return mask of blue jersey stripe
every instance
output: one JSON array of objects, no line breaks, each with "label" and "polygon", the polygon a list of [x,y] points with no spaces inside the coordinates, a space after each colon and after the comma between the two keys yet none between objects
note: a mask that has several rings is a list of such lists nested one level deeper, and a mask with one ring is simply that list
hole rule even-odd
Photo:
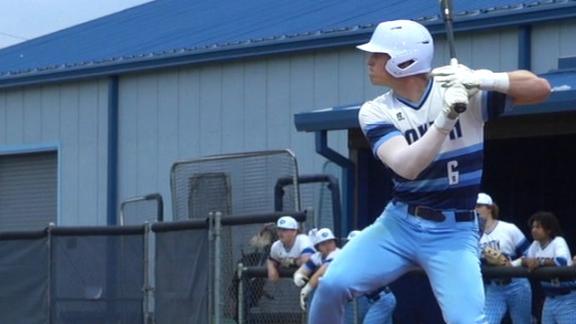
[{"label": "blue jersey stripe", "polygon": [[461,155],[459,156],[451,154],[444,155],[442,159],[438,159],[434,161],[425,169],[421,172],[415,180],[408,180],[396,174],[391,175],[396,183],[408,183],[422,179],[435,179],[443,177],[447,177],[448,170],[447,167],[447,163],[454,160],[458,161],[458,172],[463,173],[469,173],[484,169],[483,168],[483,149],[471,151],[466,155]]},{"label": "blue jersey stripe", "polygon": [[401,133],[398,131],[394,131],[396,132],[391,132],[377,140],[376,142],[372,144],[372,150],[374,155],[377,156],[377,151],[380,145],[381,145],[387,141],[391,138],[397,136],[401,136]]},{"label": "blue jersey stripe", "polygon": [[369,141],[373,151],[375,155],[376,154],[378,147],[383,143],[392,137],[396,136],[401,135],[400,131],[392,124],[384,123],[379,124],[373,124],[367,125],[365,130],[366,136]]},{"label": "blue jersey stripe", "polygon": [[567,264],[567,259],[563,257],[556,257],[554,260],[555,264],[558,266],[566,266]]},{"label": "blue jersey stripe", "polygon": [[300,255],[309,254],[314,254],[316,252],[313,248],[309,247],[306,248],[302,251]]},{"label": "blue jersey stripe", "polygon": [[479,143],[479,144],[474,145],[463,148],[456,150],[440,154],[438,156],[435,160],[443,160],[452,159],[455,157],[459,157],[464,155],[469,154],[475,153],[479,151],[483,151],[483,143]]},{"label": "blue jersey stripe", "polygon": [[453,157],[448,159],[438,160],[433,162],[424,170],[420,173],[415,181],[419,181],[421,179],[435,179],[448,176],[448,162],[453,161],[458,161],[457,171],[461,174],[465,174],[475,172],[483,169],[483,151],[478,151],[478,152],[459,157],[457,158]]},{"label": "blue jersey stripe", "polygon": [[521,243],[517,246],[515,250],[516,256],[517,257],[523,256],[529,247],[530,246],[530,242],[528,240],[524,239],[523,239]]},{"label": "blue jersey stripe", "polygon": [[316,271],[317,269],[317,267],[312,260],[309,259],[305,264],[305,267],[312,273]]},{"label": "blue jersey stripe", "polygon": [[485,113],[485,121],[492,120],[499,116],[505,111],[507,104],[507,97],[505,94],[498,92],[491,91],[486,94],[486,106],[487,111],[483,113]]},{"label": "blue jersey stripe", "polygon": [[395,186],[394,190],[398,192],[429,192],[445,190],[449,187],[454,188],[466,187],[471,185],[480,184],[482,175],[482,169],[467,173],[460,173],[458,183],[450,185],[447,177],[443,177],[434,179],[405,182],[402,183],[394,181]]},{"label": "blue jersey stripe", "polygon": [[434,192],[417,192],[413,193],[409,192],[395,192],[394,199],[410,204],[440,209],[455,209],[470,210],[474,209],[476,202],[477,194],[480,190],[480,184],[466,187],[455,188]]}]

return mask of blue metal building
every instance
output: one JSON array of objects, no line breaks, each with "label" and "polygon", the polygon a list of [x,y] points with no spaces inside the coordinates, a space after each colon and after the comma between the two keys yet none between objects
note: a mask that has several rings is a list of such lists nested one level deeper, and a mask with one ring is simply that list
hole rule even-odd
[{"label": "blue metal building", "polygon": [[[290,147],[298,157],[302,173],[319,173],[328,160],[342,167],[347,211],[343,227],[364,226],[373,218],[384,198],[371,197],[382,184],[365,181],[375,166],[365,152],[365,144],[357,129],[356,111],[361,102],[382,92],[367,81],[364,55],[354,49],[354,45],[366,41],[377,22],[392,19],[416,19],[429,27],[436,38],[436,66],[447,62],[447,51],[436,1],[276,1],[212,1],[158,0],[0,50],[0,172],[7,175],[0,184],[0,197],[9,208],[2,208],[0,222],[8,229],[40,228],[50,221],[63,225],[116,224],[119,203],[129,197],[157,191],[169,198],[169,168],[174,161],[215,154]],[[566,0],[550,1],[490,0],[455,2],[457,48],[461,61],[467,65],[502,70],[528,68],[549,78],[556,90],[547,104],[509,112],[510,123],[489,125],[487,135],[495,140],[562,135],[564,139],[576,134],[573,91],[576,45],[572,38],[576,28],[576,2]]]}]

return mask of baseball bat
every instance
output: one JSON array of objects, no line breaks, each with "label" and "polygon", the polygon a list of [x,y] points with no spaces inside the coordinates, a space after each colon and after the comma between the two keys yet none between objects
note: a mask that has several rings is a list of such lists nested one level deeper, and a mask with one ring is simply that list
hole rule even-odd
[{"label": "baseball bat", "polygon": [[[447,38],[451,60],[451,64],[458,64],[456,58],[455,43],[454,39],[453,26],[453,11],[452,0],[440,0],[441,14],[444,22],[447,35]],[[462,103],[456,103],[454,109],[456,112],[461,113],[467,110],[466,104]]]}]

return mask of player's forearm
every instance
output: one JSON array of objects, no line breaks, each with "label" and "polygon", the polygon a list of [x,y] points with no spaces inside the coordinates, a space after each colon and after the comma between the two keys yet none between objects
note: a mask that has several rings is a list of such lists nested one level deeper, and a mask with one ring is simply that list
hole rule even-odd
[{"label": "player's forearm", "polygon": [[269,280],[274,281],[278,280],[279,276],[279,274],[276,268],[275,262],[271,260],[267,260],[267,272],[268,278]]},{"label": "player's forearm", "polygon": [[512,97],[514,105],[523,105],[540,103],[547,99],[550,93],[550,85],[546,79],[541,78],[529,71],[523,70],[518,70],[516,71],[508,72],[510,83],[509,88],[507,92],[508,96]]},{"label": "player's forearm", "polygon": [[382,161],[398,175],[406,179],[413,180],[436,158],[446,137],[446,134],[441,133],[435,126],[431,125],[426,133],[418,140],[409,145],[403,137],[399,136],[393,138],[381,145],[378,151],[378,155]]},{"label": "player's forearm", "polygon": [[312,288],[316,288],[318,284],[319,280],[324,274],[326,270],[326,266],[323,266],[319,268],[310,279],[309,284]]}]

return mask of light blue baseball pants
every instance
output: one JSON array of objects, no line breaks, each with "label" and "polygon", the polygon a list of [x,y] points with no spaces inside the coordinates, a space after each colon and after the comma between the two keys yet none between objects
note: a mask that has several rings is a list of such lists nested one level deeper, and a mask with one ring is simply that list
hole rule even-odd
[{"label": "light blue baseball pants", "polygon": [[379,299],[375,301],[368,300],[369,306],[368,310],[365,315],[362,324],[393,324],[393,313],[396,306],[396,298],[392,292],[386,292],[384,291],[379,294]]},{"label": "light blue baseball pants", "polygon": [[375,290],[380,286],[389,284],[415,265],[422,267],[427,274],[443,314],[444,320],[449,324],[485,323],[484,308],[484,292],[479,259],[479,236],[478,225],[476,221],[456,222],[452,212],[444,212],[448,219],[440,223],[409,215],[406,204],[398,202],[391,202],[387,206],[382,215],[370,226],[365,229],[344,247],[339,257],[334,260],[321,280],[311,306],[309,324],[343,324],[345,303],[352,298]]},{"label": "light blue baseball pants", "polygon": [[513,278],[509,284],[505,285],[500,285],[493,283],[486,283],[486,307],[485,312],[489,324],[500,324],[507,310],[509,311],[513,324],[518,324],[531,323],[532,319],[531,311],[532,301],[532,293],[530,283],[527,278]]},{"label": "light blue baseball pants", "polygon": [[572,292],[566,295],[557,296],[553,297],[546,297],[543,307],[542,314],[542,324],[572,324],[576,323],[576,291],[572,291]]}]

